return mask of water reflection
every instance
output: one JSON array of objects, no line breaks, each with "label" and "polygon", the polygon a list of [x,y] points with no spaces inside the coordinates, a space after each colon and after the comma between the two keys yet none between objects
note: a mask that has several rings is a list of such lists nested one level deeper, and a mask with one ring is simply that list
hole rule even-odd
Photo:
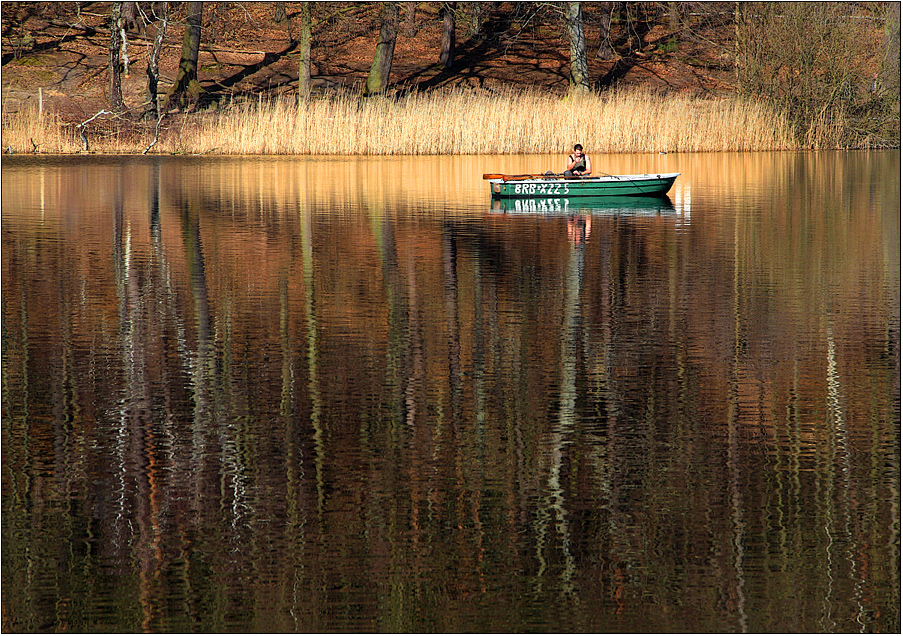
[{"label": "water reflection", "polygon": [[542,214],[558,215],[556,214],[642,215],[675,214],[675,208],[669,197],[652,197],[626,196],[624,197],[535,198],[517,199],[496,199],[491,201],[490,212]]},{"label": "water reflection", "polygon": [[[682,171],[671,200],[586,202],[564,211],[546,202],[493,202],[473,174],[545,170],[550,158],[521,158],[516,170],[481,158],[353,159],[341,173],[307,159],[16,159],[3,167],[3,400],[4,628],[11,631],[899,631],[899,154],[893,153],[762,154],[603,158],[609,172]],[[412,161],[441,179],[411,179]]]}]

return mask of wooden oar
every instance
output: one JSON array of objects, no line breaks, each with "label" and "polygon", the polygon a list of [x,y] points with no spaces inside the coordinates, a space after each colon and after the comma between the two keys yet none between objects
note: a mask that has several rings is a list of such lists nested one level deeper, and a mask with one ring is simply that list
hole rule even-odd
[{"label": "wooden oar", "polygon": [[484,180],[492,179],[513,180],[536,178],[544,175],[525,174],[519,175],[497,174],[484,174],[483,177]]},{"label": "wooden oar", "polygon": [[501,179],[505,181],[517,180],[536,179],[536,178],[553,177],[558,178],[562,176],[561,174],[528,174],[516,175],[494,174],[483,174],[483,180],[496,179]]}]

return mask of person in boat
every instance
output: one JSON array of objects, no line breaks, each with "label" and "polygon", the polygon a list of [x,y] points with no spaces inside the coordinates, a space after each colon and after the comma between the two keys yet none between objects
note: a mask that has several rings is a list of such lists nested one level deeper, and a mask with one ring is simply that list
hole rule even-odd
[{"label": "person in boat", "polygon": [[591,174],[592,170],[590,157],[584,154],[582,145],[578,143],[574,147],[574,152],[568,158],[568,162],[567,167],[564,173],[565,177],[580,176],[587,176]]}]

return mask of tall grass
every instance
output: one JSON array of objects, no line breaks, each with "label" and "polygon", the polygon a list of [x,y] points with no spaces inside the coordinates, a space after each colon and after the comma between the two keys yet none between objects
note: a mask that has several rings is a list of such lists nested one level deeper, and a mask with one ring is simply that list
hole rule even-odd
[{"label": "tall grass", "polygon": [[2,118],[2,149],[4,153],[12,152],[21,153],[26,152],[35,153],[66,154],[78,152],[82,145],[72,127],[66,127],[57,113],[41,110],[36,106],[30,106],[20,111],[9,113],[4,112]]},{"label": "tall grass", "polygon": [[[782,150],[796,148],[787,121],[760,103],[730,99],[709,99],[634,89],[602,94],[572,95],[564,98],[537,90],[490,92],[462,90],[365,99],[346,94],[320,98],[298,105],[293,100],[279,99],[231,104],[222,109],[187,116],[169,125],[151,151],[155,153],[220,154],[351,154],[376,155],[554,153],[569,149],[577,140],[593,151],[612,153]],[[34,133],[30,122],[3,116],[4,149],[8,143],[24,152],[32,149],[22,141]],[[77,152],[82,148],[79,139],[56,132],[59,142],[42,145],[40,152]],[[98,152],[122,152],[122,138],[92,140],[92,149]],[[147,131],[134,137],[131,152],[142,152],[152,140]],[[56,122],[45,122],[50,137]]]}]

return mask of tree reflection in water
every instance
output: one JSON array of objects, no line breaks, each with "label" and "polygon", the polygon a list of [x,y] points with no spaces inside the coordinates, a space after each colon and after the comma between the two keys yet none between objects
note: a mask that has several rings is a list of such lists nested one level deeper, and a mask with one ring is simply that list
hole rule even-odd
[{"label": "tree reflection in water", "polygon": [[[398,160],[360,160],[342,180],[307,159],[126,159],[19,162],[4,165],[3,308],[4,627],[10,631],[71,630],[102,631],[802,631],[898,630],[899,361],[899,157],[893,154],[761,155],[670,158],[697,181],[678,184],[676,203],[652,210],[598,209],[572,213],[486,210],[484,191],[450,190],[423,197],[398,176]],[[460,184],[483,167],[435,158],[441,184]],[[845,183],[837,193],[812,184]]]}]

